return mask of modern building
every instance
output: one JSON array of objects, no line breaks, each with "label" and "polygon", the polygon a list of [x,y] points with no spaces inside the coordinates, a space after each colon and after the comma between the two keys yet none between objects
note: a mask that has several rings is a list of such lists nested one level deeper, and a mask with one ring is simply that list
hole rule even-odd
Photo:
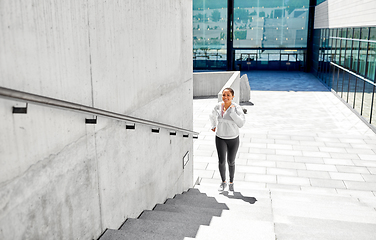
[{"label": "modern building", "polygon": [[340,0],[272,0],[268,1],[256,0],[224,0],[220,1],[204,0],[193,0],[193,66],[195,70],[240,70],[244,71],[259,70],[290,70],[312,72],[359,114],[363,117],[365,121],[375,127],[376,123],[375,89],[376,59],[376,1],[364,0],[360,1]]}]

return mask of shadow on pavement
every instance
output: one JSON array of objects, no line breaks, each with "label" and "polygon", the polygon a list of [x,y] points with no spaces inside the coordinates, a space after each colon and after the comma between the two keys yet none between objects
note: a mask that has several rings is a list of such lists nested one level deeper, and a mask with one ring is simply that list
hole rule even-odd
[{"label": "shadow on pavement", "polygon": [[248,197],[244,196],[239,192],[235,192],[234,190],[233,195],[229,195],[229,192],[228,191],[224,191],[221,193],[219,193],[231,199],[238,199],[243,200],[243,201],[248,203],[253,204],[257,201],[257,199],[253,197]]}]

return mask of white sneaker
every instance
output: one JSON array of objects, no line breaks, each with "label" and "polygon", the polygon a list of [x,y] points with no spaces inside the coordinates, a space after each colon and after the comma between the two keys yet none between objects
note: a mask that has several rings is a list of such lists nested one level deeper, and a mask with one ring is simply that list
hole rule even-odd
[{"label": "white sneaker", "polygon": [[224,191],[227,185],[226,182],[222,182],[219,187],[218,191]]}]

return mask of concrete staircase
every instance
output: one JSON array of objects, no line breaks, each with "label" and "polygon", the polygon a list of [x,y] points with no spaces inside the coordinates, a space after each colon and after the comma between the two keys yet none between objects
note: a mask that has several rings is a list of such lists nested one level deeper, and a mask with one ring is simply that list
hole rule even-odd
[{"label": "concrete staircase", "polygon": [[151,239],[156,240],[160,239],[167,240],[175,240],[187,238],[193,238],[197,235],[198,230],[201,225],[209,225],[214,215],[215,216],[220,217],[223,210],[228,209],[224,203],[218,203],[214,197],[210,197],[196,189],[192,188],[182,194],[177,194],[173,199],[169,199],[163,204],[157,204],[153,210],[146,210],[136,219],[127,219],[126,221],[119,230],[108,229],[100,238],[100,240],[116,240],[125,239],[140,240]]}]

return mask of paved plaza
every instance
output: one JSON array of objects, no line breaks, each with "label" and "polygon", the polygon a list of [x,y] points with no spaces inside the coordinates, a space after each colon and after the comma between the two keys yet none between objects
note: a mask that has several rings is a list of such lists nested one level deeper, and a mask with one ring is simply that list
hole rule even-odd
[{"label": "paved plaza", "polygon": [[220,180],[217,162],[217,155],[214,143],[215,134],[210,130],[210,122],[208,116],[218,99],[194,99],[194,130],[200,133],[198,139],[194,140],[194,176],[200,183],[197,188],[229,206],[230,210],[224,211],[221,217],[215,217],[210,227],[201,227],[197,235],[197,239],[316,239],[376,239],[376,133],[317,79],[313,75],[301,72],[252,71],[240,73],[248,75],[251,88],[251,104],[241,105],[247,110],[246,123],[240,131],[240,147],[236,159],[235,192],[217,192]]}]

